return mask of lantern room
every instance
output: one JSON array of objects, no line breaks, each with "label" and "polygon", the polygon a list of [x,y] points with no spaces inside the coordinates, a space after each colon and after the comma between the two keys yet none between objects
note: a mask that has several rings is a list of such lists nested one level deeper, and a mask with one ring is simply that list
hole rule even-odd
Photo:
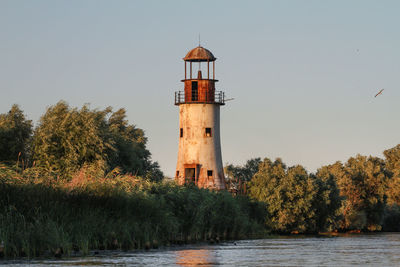
[{"label": "lantern room", "polygon": [[[187,55],[183,58],[185,70],[184,79],[184,91],[175,92],[175,104],[177,105],[187,103],[208,103],[224,105],[224,93],[220,91],[215,91],[215,84],[218,80],[215,79],[215,63],[216,59],[212,53],[205,48],[199,46],[187,52]],[[202,68],[204,68],[205,74],[202,73]]]}]

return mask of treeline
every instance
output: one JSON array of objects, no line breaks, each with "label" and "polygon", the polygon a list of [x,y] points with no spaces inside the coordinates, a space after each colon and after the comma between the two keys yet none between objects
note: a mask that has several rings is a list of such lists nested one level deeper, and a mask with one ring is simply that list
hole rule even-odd
[{"label": "treeline", "polygon": [[152,161],[150,152],[146,147],[147,140],[142,130],[128,123],[124,109],[113,112],[111,108],[92,110],[86,105],[80,109],[71,107],[62,101],[48,108],[35,127],[18,106],[14,105],[9,112],[0,116],[0,255],[9,257],[70,254],[74,251],[84,254],[93,249],[124,249],[147,248],[170,244],[207,240],[214,242],[220,239],[262,237],[266,232],[285,233],[316,233],[326,231],[400,231],[400,144],[384,152],[385,159],[358,155],[349,159],[346,163],[337,162],[331,165],[321,167],[316,173],[308,173],[305,168],[299,165],[288,167],[279,159],[274,160],[256,158],[248,161],[242,166],[225,166],[226,182],[231,192],[216,192],[189,186],[180,187],[165,181],[157,163]]},{"label": "treeline", "polygon": [[345,163],[337,162],[331,165],[321,167],[315,174],[307,172],[305,168],[299,165],[288,167],[279,158],[273,161],[265,157],[263,161],[259,158],[250,160],[243,166],[228,165],[225,170],[228,175],[228,183],[231,189],[239,193],[246,194],[259,201],[264,202],[268,213],[266,224],[271,230],[281,233],[314,233],[328,231],[400,231],[400,144],[395,147],[384,151],[385,159],[359,155],[352,157]]},{"label": "treeline", "polygon": [[47,177],[68,180],[83,167],[89,167],[105,174],[113,170],[123,173],[129,173],[157,181],[162,179],[163,175],[157,162],[151,162],[151,154],[146,147],[147,140],[142,129],[129,124],[126,118],[126,112],[123,108],[113,112],[111,107],[101,110],[91,110],[87,104],[80,109],[72,108],[64,101],[60,101],[55,106],[50,106],[40,120],[34,129],[31,121],[27,119],[18,105],[13,105],[10,111],[5,114],[0,114],[0,161],[9,166],[17,164],[24,170],[41,173]]}]

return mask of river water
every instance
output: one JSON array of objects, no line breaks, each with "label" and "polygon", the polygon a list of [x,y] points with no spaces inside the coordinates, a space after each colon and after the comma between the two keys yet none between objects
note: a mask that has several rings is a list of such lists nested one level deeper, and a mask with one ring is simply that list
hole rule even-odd
[{"label": "river water", "polygon": [[127,266],[131,265],[142,266],[195,266],[199,265],[206,266],[355,266],[400,266],[400,233],[380,233],[378,234],[366,234],[344,235],[333,237],[280,237],[257,240],[247,240],[226,242],[215,245],[190,245],[138,252],[102,252],[97,255],[78,258],[73,258],[57,260],[11,261],[0,261],[0,264],[14,265],[49,266],[77,266],[81,265],[100,266]]}]

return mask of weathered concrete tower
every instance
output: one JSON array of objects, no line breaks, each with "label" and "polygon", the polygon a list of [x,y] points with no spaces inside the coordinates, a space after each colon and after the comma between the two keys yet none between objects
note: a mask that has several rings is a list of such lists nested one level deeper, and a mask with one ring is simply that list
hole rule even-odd
[{"label": "weathered concrete tower", "polygon": [[[184,82],[184,92],[175,92],[175,105],[179,105],[179,122],[180,126],[179,135],[179,145],[178,158],[175,177],[178,184],[193,183],[201,188],[211,188],[220,190],[225,189],[225,184],[222,160],[220,138],[220,106],[224,104],[224,93],[220,91],[215,91],[215,84],[218,80],[215,79],[215,57],[210,51],[200,46],[198,46],[187,53],[183,59],[185,64],[185,79],[181,81]],[[192,63],[198,64],[198,70],[196,79],[192,77]],[[207,77],[203,78],[201,68],[202,63],[207,63]],[[210,63],[212,63],[212,78],[210,78]],[[187,75],[187,63],[189,63],[189,78]]]}]

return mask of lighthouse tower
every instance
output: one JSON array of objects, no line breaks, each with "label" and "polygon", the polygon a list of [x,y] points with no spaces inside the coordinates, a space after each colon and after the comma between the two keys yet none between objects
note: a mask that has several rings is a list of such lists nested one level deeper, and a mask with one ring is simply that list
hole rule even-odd
[{"label": "lighthouse tower", "polygon": [[[215,79],[215,57],[210,51],[200,46],[198,46],[187,53],[184,59],[185,69],[184,91],[175,92],[175,105],[179,105],[179,147],[177,164],[175,178],[178,184],[182,185],[188,183],[192,183],[201,188],[210,188],[220,190],[225,189],[225,185],[221,151],[220,134],[220,106],[224,104],[224,93],[220,91],[215,91],[215,84],[218,80]],[[202,74],[202,67],[201,63],[208,73]],[[197,69],[197,74],[194,78],[193,69]]]}]

